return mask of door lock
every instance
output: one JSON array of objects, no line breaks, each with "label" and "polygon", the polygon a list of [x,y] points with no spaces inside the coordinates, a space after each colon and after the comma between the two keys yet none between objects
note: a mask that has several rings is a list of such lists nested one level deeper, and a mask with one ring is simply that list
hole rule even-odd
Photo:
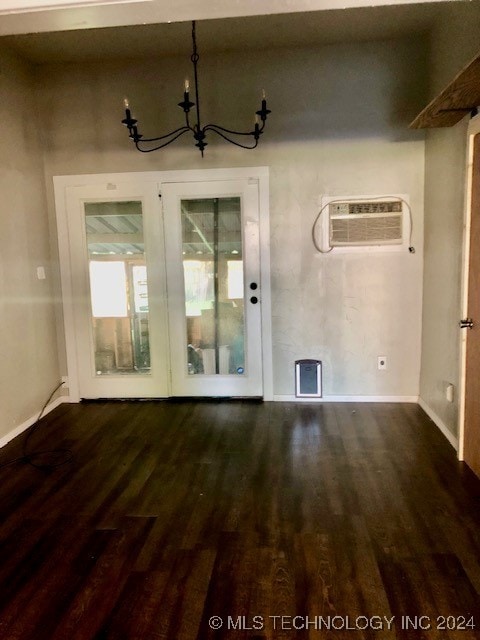
[{"label": "door lock", "polygon": [[459,327],[463,329],[464,328],[469,328],[469,329],[473,328],[474,324],[472,319],[468,318],[465,319],[460,321],[459,323]]}]

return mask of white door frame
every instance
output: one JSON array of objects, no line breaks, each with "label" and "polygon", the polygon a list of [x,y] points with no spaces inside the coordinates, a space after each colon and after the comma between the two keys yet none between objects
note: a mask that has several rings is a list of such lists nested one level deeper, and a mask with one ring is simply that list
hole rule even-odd
[{"label": "white door frame", "polygon": [[[461,317],[466,319],[468,311],[468,298],[470,255],[471,208],[472,186],[472,178],[474,139],[475,135],[480,133],[480,114],[469,121],[467,132],[466,182],[465,186],[464,209],[464,226],[462,260],[461,311]],[[460,369],[459,394],[458,439],[458,459],[464,461],[465,404],[466,374],[467,334],[467,329],[460,331]]]},{"label": "white door frame", "polygon": [[260,266],[262,298],[261,312],[262,320],[262,359],[264,400],[273,400],[273,370],[271,318],[270,248],[269,205],[269,167],[242,167],[242,168],[139,172],[58,176],[53,177],[60,264],[61,288],[67,364],[70,402],[80,402],[80,396],[75,336],[74,305],[66,200],[66,189],[70,187],[105,184],[110,185],[137,182],[155,183],[159,186],[167,182],[199,182],[229,180],[248,178],[258,180],[259,197]]}]

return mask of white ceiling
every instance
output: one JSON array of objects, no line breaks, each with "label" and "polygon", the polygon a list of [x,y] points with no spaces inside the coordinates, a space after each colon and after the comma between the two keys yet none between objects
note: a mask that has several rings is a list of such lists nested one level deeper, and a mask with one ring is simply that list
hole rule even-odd
[{"label": "white ceiling", "polygon": [[[151,24],[220,18],[275,14],[388,5],[415,4],[417,0],[19,0],[18,0],[0,0],[0,35],[94,28],[140,24]],[[423,0],[423,2],[433,2],[437,0]]]},{"label": "white ceiling", "polygon": [[[304,46],[342,42],[388,39],[425,34],[436,21],[440,21],[452,3],[427,3],[419,4],[368,7],[321,11],[203,20],[197,23],[197,40],[200,52],[251,49],[272,49],[291,46]],[[68,62],[176,55],[189,55],[191,48],[191,22],[180,22],[62,31],[5,36],[1,40],[23,57],[35,63]]]}]

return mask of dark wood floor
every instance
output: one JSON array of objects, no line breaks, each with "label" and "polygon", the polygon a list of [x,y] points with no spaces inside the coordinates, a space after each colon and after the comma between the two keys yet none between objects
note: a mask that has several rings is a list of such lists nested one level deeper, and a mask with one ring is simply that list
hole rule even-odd
[{"label": "dark wood floor", "polygon": [[[23,464],[0,469],[0,639],[5,640],[163,640],[318,638],[345,639],[480,638],[480,482],[456,460],[453,449],[418,406],[375,404],[295,404],[211,401],[207,402],[118,402],[63,405],[44,418],[30,445],[34,447],[68,446],[74,453],[74,462],[48,473]],[[21,437],[0,452],[0,462],[19,453]]]}]

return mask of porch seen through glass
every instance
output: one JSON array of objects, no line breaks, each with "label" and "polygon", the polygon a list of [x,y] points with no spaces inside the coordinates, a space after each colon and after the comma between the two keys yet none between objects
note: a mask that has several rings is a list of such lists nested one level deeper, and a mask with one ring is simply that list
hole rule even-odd
[{"label": "porch seen through glass", "polygon": [[187,366],[189,375],[244,375],[246,366],[245,357],[244,280],[241,211],[241,199],[237,197],[181,200],[181,208],[183,265],[185,296]]},{"label": "porch seen through glass", "polygon": [[150,374],[150,353],[148,291],[143,232],[142,203],[137,201],[124,202],[92,202],[84,204],[86,234],[88,251],[92,325],[94,348],[95,375]]}]

